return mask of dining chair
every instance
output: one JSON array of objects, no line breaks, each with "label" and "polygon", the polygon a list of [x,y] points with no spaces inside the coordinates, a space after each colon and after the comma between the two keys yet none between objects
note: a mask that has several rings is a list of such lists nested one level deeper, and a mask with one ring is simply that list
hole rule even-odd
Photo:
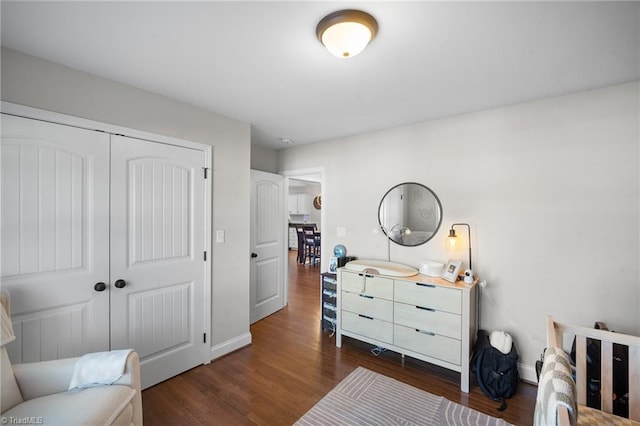
[{"label": "dining chair", "polygon": [[298,241],[298,245],[297,262],[303,264],[305,263],[305,241],[303,227],[300,225],[296,225],[296,229]]},{"label": "dining chair", "polygon": [[320,246],[321,234],[314,225],[305,225],[303,227],[305,248],[304,257],[303,263],[306,263],[306,258],[309,257],[311,266],[315,266],[320,258]]}]

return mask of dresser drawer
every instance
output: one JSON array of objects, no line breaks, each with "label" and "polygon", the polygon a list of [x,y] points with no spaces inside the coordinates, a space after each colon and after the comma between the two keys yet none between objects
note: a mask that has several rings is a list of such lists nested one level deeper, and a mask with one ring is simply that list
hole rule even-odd
[{"label": "dresser drawer", "polygon": [[395,301],[424,307],[457,314],[461,314],[462,310],[462,295],[460,290],[456,289],[427,284],[395,280]]},{"label": "dresser drawer", "polygon": [[461,329],[462,319],[461,315],[435,310],[414,305],[410,305],[396,302],[394,305],[394,323],[416,329],[432,332],[441,335],[457,339],[461,339]]},{"label": "dresser drawer", "polygon": [[393,279],[378,276],[366,275],[362,273],[355,273],[342,271],[341,276],[341,282],[342,290],[358,293],[363,292],[368,295],[389,300],[393,299],[394,286],[393,285]]},{"label": "dresser drawer", "polygon": [[460,340],[454,339],[436,334],[429,334],[418,331],[414,328],[394,325],[394,345],[403,348],[457,365],[460,365],[461,353],[461,344]]},{"label": "dresser drawer", "polygon": [[380,341],[392,344],[393,340],[393,325],[392,323],[360,315],[352,312],[342,311],[341,326],[343,330],[351,332]]},{"label": "dresser drawer", "polygon": [[341,309],[355,313],[390,322],[393,322],[393,301],[382,299],[371,296],[365,296],[355,293],[343,291],[342,294]]}]

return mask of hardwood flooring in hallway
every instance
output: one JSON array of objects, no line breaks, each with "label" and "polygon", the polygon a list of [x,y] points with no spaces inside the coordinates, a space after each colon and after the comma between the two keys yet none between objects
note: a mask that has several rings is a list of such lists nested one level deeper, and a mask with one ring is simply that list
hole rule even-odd
[{"label": "hardwood flooring in hallway", "polygon": [[320,282],[319,267],[297,265],[293,250],[289,255],[289,304],[282,310],[251,326],[253,344],[207,364],[200,366],[143,391],[144,423],[150,425],[291,425],[354,369],[361,366],[391,377],[416,387],[518,425],[532,425],[536,387],[521,382],[517,394],[508,401],[508,409],[502,413],[497,411],[498,404],[485,397],[473,381],[470,394],[461,393],[459,385],[459,374],[407,357],[403,363],[399,354],[387,351],[376,357],[370,352],[371,346],[345,337],[342,349],[335,348],[335,338],[320,330]]}]

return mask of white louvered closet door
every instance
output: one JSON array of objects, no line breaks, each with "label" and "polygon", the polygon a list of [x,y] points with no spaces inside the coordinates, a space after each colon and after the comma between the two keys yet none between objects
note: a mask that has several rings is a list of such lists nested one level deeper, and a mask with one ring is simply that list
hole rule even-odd
[{"label": "white louvered closet door", "polygon": [[150,386],[204,362],[208,345],[204,343],[205,279],[204,242],[205,228],[205,183],[203,171],[205,160],[203,151],[112,135],[112,158],[111,167],[111,276],[114,285],[111,289],[111,349],[135,347],[141,358],[142,382],[144,388]]},{"label": "white louvered closet door", "polygon": [[1,173],[1,240],[0,271],[3,287],[10,291],[14,326],[17,339],[7,347],[13,363],[32,362],[76,356],[92,351],[107,350],[109,346],[109,134],[2,114]]}]

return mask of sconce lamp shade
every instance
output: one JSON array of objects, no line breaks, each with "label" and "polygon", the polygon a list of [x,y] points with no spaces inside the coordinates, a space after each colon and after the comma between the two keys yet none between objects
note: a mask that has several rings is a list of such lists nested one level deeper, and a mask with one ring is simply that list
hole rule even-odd
[{"label": "sconce lamp shade", "polygon": [[453,249],[455,247],[457,239],[457,236],[454,229],[452,227],[449,231],[448,241],[450,248],[451,249]]},{"label": "sconce lamp shade", "polygon": [[472,265],[471,242],[471,236],[470,225],[466,223],[453,223],[449,231],[448,242],[452,250],[455,248],[457,237],[454,227],[459,226],[463,226],[467,227],[468,233],[468,241],[469,265],[469,269],[472,269]]},{"label": "sconce lamp shade", "polygon": [[350,9],[333,12],[322,19],[317,26],[316,30],[316,34],[318,38],[333,55],[340,58],[349,58],[355,56],[364,50],[368,44],[376,35],[378,28],[376,20],[369,14],[365,12],[357,10]]}]

